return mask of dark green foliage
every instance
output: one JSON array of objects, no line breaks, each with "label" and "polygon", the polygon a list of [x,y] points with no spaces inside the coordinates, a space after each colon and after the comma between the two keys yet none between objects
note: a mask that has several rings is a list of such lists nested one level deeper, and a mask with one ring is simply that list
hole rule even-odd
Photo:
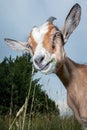
[{"label": "dark green foliage", "polygon": [[[49,113],[54,112],[59,113],[59,111],[55,104],[55,102],[51,100],[45,92],[41,90],[41,85],[38,83],[39,79],[33,80],[32,75],[32,64],[30,55],[26,54],[22,55],[24,56],[18,57],[17,55],[16,59],[8,58],[4,58],[4,59],[0,65],[0,113],[1,115],[5,115],[9,114],[10,108],[12,109],[12,113],[14,116],[23,104],[24,104],[26,96],[27,96],[29,87],[30,87],[30,82],[32,79],[32,84],[31,91],[29,99],[28,108],[28,112],[30,112],[32,102],[32,98],[35,85],[36,86],[34,98],[34,104],[32,109],[34,113],[38,112],[43,113]],[[34,74],[36,73],[35,71]]]}]

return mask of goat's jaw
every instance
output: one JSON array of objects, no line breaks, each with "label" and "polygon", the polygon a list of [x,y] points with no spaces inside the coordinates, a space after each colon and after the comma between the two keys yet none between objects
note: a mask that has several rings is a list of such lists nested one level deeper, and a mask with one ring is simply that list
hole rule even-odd
[{"label": "goat's jaw", "polygon": [[54,57],[50,57],[48,60],[48,58],[43,61],[41,65],[41,66],[35,64],[34,60],[33,59],[33,63],[36,69],[41,72],[45,74],[55,73],[56,67],[57,62],[56,61]]},{"label": "goat's jaw", "polygon": [[56,69],[56,61],[53,59],[47,63],[40,71],[45,74],[47,74],[54,73]]}]

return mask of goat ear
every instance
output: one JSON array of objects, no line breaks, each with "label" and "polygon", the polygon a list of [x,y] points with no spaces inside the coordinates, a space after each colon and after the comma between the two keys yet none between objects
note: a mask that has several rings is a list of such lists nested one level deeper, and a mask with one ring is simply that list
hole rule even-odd
[{"label": "goat ear", "polygon": [[13,49],[16,50],[29,52],[29,48],[27,47],[28,43],[26,42],[22,42],[11,39],[7,38],[4,39],[9,46]]},{"label": "goat ear", "polygon": [[62,30],[63,37],[64,39],[64,43],[66,43],[69,37],[74,30],[78,25],[80,21],[81,13],[81,9],[80,5],[76,3],[71,9],[69,13],[66,18],[63,29]]}]

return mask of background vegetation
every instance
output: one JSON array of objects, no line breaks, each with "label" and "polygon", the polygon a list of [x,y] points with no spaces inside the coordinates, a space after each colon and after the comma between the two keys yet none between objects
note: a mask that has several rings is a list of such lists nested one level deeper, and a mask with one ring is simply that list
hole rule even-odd
[{"label": "background vegetation", "polygon": [[22,55],[24,56],[18,57],[17,55],[16,59],[12,59],[12,57],[9,58],[5,57],[3,61],[0,64],[0,130],[12,130],[38,130],[81,130],[81,127],[74,118],[75,117],[60,117],[58,106],[56,106],[55,102],[50,99],[46,93],[46,92],[41,89],[42,86],[39,83],[39,79],[33,80],[33,75],[37,72],[34,70],[33,69],[30,55],[26,54]]}]

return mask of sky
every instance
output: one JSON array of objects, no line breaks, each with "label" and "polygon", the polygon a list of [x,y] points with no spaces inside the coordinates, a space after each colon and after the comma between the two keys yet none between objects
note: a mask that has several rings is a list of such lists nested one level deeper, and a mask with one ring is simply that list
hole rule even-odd
[{"label": "sky", "polygon": [[[43,24],[50,16],[53,16],[57,18],[58,19],[54,22],[57,27],[62,28],[64,21],[68,13],[71,8],[75,3],[79,3],[81,5],[82,9],[82,14],[80,24],[70,37],[66,45],[65,46],[66,53],[68,57],[79,63],[87,63],[87,42],[86,44],[87,38],[87,0],[41,0],[0,0],[0,63],[6,55],[6,57],[9,57],[11,55],[14,59],[18,54],[19,56],[23,54],[23,52],[18,52],[10,49],[5,43],[3,39],[5,38],[9,38],[22,41],[26,41],[33,26],[39,26]],[[41,78],[40,83],[43,84],[43,89],[46,91],[50,98],[51,98],[58,104],[62,111],[63,106],[65,107],[65,111],[67,109],[66,96],[66,91],[64,87],[58,78],[55,74],[47,75],[43,75],[39,71],[35,77],[40,78]]]}]

